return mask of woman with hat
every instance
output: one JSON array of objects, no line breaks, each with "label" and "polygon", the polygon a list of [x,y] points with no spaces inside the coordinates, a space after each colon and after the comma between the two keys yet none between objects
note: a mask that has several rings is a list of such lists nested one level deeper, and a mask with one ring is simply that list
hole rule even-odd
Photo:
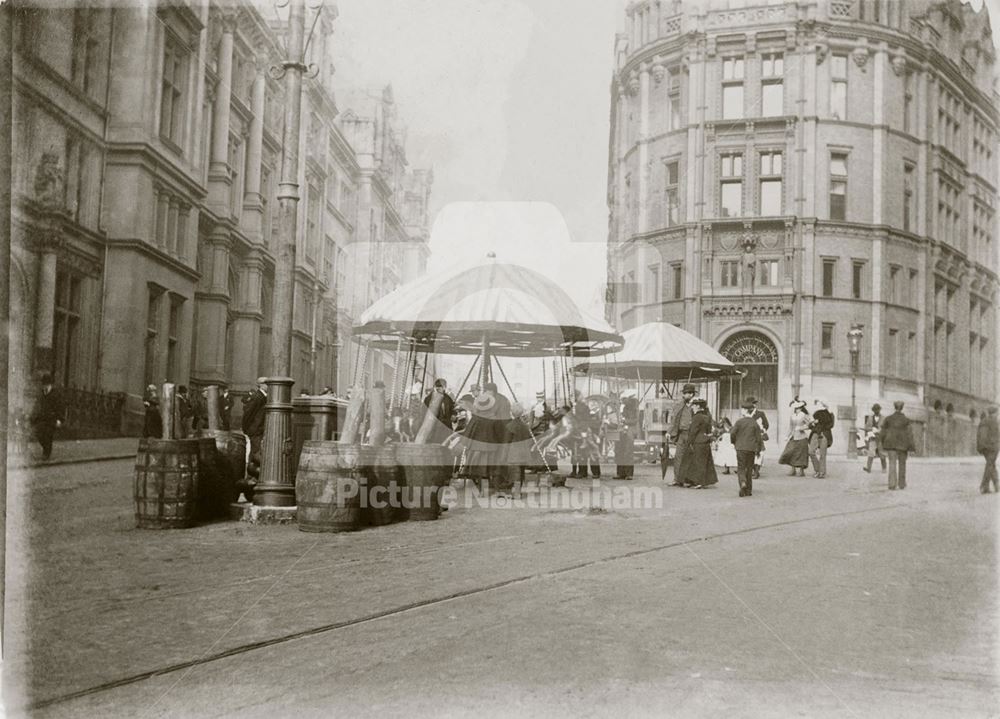
[{"label": "woman with hat", "polygon": [[714,425],[705,400],[700,398],[692,399],[689,406],[693,414],[687,434],[687,446],[679,468],[679,476],[683,486],[697,489],[701,489],[717,483],[718,479],[712,455],[711,444],[714,438]]},{"label": "woman with hat", "polygon": [[809,465],[809,437],[812,424],[812,420],[807,411],[805,402],[797,400],[792,403],[793,415],[790,421],[790,431],[787,444],[779,459],[779,464],[787,465],[792,468],[790,476],[804,476],[804,469]]}]

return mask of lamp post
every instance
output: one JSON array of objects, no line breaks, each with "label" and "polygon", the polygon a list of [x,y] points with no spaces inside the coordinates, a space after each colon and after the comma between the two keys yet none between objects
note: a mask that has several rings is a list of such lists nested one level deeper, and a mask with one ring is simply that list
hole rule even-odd
[{"label": "lamp post", "polygon": [[285,118],[282,148],[281,179],[279,186],[279,234],[275,265],[274,298],[274,324],[272,338],[272,373],[277,376],[267,377],[268,396],[265,408],[265,428],[262,446],[262,463],[259,483],[254,492],[253,502],[255,506],[286,507],[295,506],[295,489],[292,475],[291,390],[294,380],[290,377],[296,252],[297,212],[299,198],[299,145],[302,90],[302,76],[308,69],[304,62],[304,0],[290,0],[287,49],[288,56],[274,74],[285,80]]},{"label": "lamp post", "polygon": [[863,331],[859,325],[854,324],[848,332],[847,337],[851,360],[851,425],[847,448],[847,457],[852,458],[857,458],[857,451],[856,438],[857,434],[856,415],[856,381],[859,359],[859,354],[863,337]]}]

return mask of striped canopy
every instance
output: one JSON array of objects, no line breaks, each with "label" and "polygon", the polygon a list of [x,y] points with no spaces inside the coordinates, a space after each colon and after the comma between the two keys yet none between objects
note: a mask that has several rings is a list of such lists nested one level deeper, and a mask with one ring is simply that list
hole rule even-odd
[{"label": "striped canopy", "polygon": [[356,336],[368,336],[370,347],[395,348],[399,339],[414,344],[416,350],[452,354],[474,354],[482,352],[485,340],[490,354],[509,356],[542,356],[557,354],[588,357],[621,349],[624,340],[610,325],[580,309],[563,290],[541,274],[523,266],[500,262],[490,255],[486,261],[428,275],[400,287],[376,302],[362,313],[352,332]]},{"label": "striped canopy", "polygon": [[617,377],[630,380],[639,379],[652,382],[659,381],[705,380],[739,374],[733,363],[701,340],[683,329],[666,322],[654,322],[644,324],[623,333],[625,344],[623,350],[600,362],[584,362],[574,367],[576,373],[602,377]]}]

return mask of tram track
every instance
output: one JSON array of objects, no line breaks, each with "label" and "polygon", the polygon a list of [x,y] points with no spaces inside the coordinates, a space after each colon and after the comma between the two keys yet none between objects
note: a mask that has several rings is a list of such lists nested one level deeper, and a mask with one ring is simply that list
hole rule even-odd
[{"label": "tram track", "polygon": [[[272,647],[378,621],[384,619],[534,581],[571,573],[599,565],[622,561],[710,541],[816,522],[903,509],[912,509],[933,503],[967,501],[970,497],[955,497],[943,500],[939,498],[820,514],[714,533],[590,559],[547,570],[522,575],[400,605],[350,619],[327,623],[210,653],[191,659],[132,674],[82,689],[33,702],[25,706],[26,711],[42,709],[160,677]],[[454,548],[446,545],[435,549],[449,549]]]}]

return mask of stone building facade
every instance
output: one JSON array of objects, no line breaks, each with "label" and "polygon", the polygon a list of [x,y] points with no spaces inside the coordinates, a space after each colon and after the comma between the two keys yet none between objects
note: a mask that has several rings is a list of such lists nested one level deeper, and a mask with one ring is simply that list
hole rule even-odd
[{"label": "stone building facade", "polygon": [[742,396],[756,395],[785,428],[792,397],[825,398],[840,419],[834,450],[843,453],[851,420],[851,361],[846,334],[853,324],[864,332],[856,388],[859,419],[875,401],[891,410],[892,400],[902,399],[921,426],[920,447],[930,453],[970,453],[978,415],[998,398],[997,242],[996,228],[998,100],[993,39],[987,13],[957,2],[870,0],[716,0],[696,3],[644,0],[627,6],[626,32],[617,37],[612,96],[609,178],[608,316],[621,330],[660,318],[686,328],[728,356],[747,372],[742,382],[717,389],[722,414],[736,413]]},{"label": "stone building facade", "polygon": [[[283,114],[283,84],[268,71],[282,62],[286,28],[271,4],[239,0],[229,2],[91,3],[79,9],[21,2],[15,16],[15,217],[11,306],[24,317],[11,343],[15,394],[40,372],[52,370],[75,402],[93,405],[116,397],[135,426],[144,385],[166,381],[199,386],[220,382],[241,393],[270,370],[270,343]],[[432,177],[407,166],[397,117],[383,108],[392,105],[391,91],[374,106],[340,108],[334,92],[330,54],[336,7],[327,2],[314,30],[305,61],[317,71],[304,81],[299,182],[299,212],[292,367],[298,388],[317,390],[325,384],[345,391],[350,324],[365,304],[409,278],[402,273],[358,276],[357,268],[369,265],[369,188],[377,181],[379,215],[398,219],[415,203],[425,225],[380,238],[396,253],[414,252],[422,258],[410,268],[414,277],[426,264],[426,208]],[[354,128],[366,122],[376,150]]]}]

